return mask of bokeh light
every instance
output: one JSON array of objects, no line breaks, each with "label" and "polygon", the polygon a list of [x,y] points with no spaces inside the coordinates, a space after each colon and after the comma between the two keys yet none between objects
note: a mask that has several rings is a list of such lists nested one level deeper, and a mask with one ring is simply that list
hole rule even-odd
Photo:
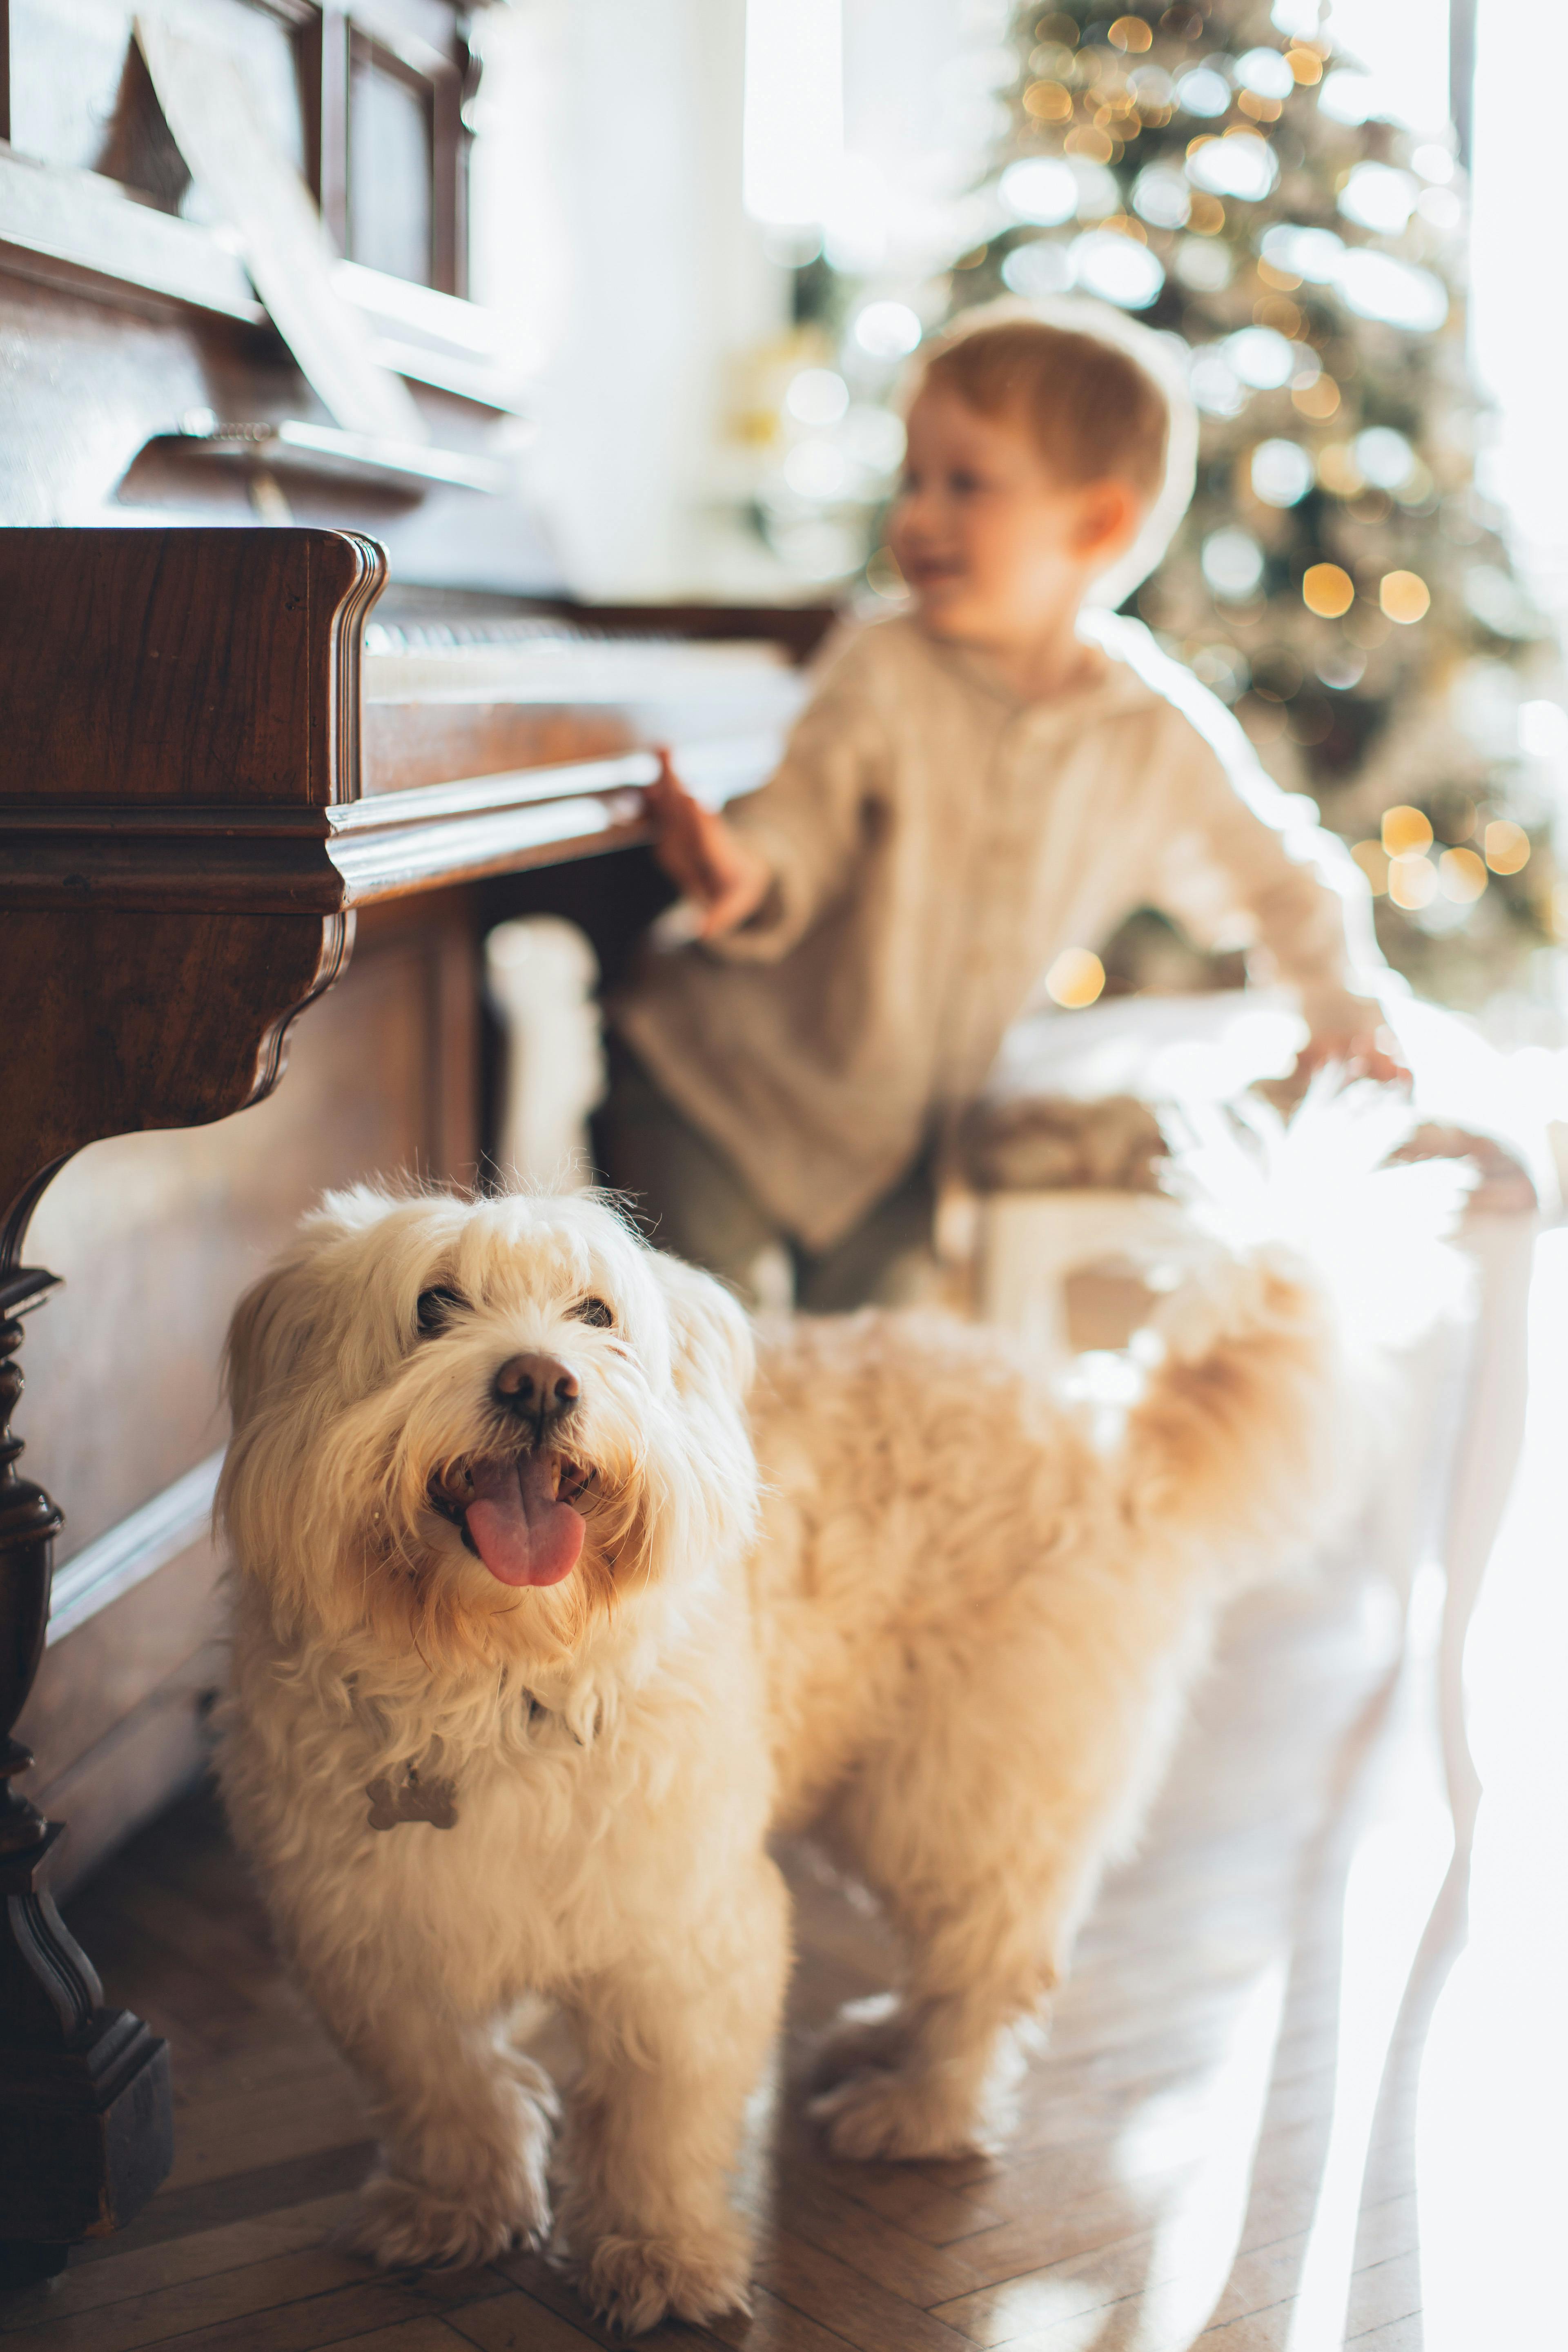
[{"label": "bokeh light", "polygon": [[1561,704],[1548,699],[1531,698],[1521,705],[1518,716],[1519,746],[1530,757],[1560,761],[1568,756],[1568,712]]},{"label": "bokeh light", "polygon": [[1120,185],[1115,173],[1101,162],[1095,162],[1080,152],[1073,157],[1071,164],[1077,188],[1077,216],[1083,222],[1096,222],[1120,213],[1122,202]]},{"label": "bokeh light", "polygon": [[1210,534],[1203,542],[1200,562],[1205,579],[1215,594],[1226,601],[1241,602],[1254,594],[1262,581],[1265,559],[1262,548],[1249,533],[1237,529],[1224,529]]},{"label": "bokeh light", "polygon": [[843,495],[847,487],[847,469],[843,456],[828,440],[805,440],[788,453],[782,468],[784,480],[796,496],[811,501],[831,500]]},{"label": "bokeh light", "polygon": [[1235,70],[1237,80],[1243,88],[1266,100],[1280,101],[1292,94],[1296,86],[1296,79],[1289,62],[1282,53],[1273,47],[1260,47],[1247,50],[1236,62]]},{"label": "bokeh light", "polygon": [[1302,581],[1302,597],[1309,610],[1321,617],[1336,618],[1345,614],[1354,601],[1355,590],[1352,579],[1341,566],[1329,562],[1322,562],[1308,567]]},{"label": "bokeh light", "polygon": [[1455,164],[1453,157],[1446,148],[1436,143],[1424,143],[1415,148],[1410,158],[1412,167],[1425,181],[1446,186],[1454,177]]},{"label": "bokeh light", "polygon": [[1528,862],[1531,853],[1531,845],[1528,835],[1521,825],[1510,820],[1494,820],[1486,826],[1483,840],[1486,865],[1496,874],[1508,875],[1518,873]]},{"label": "bokeh light", "polygon": [[1417,463],[1415,452],[1405,436],[1389,427],[1373,427],[1357,434],[1352,446],[1357,466],[1365,482],[1391,492],[1397,492],[1410,480]]},{"label": "bokeh light", "polygon": [[1242,329],[1226,338],[1223,348],[1226,359],[1239,380],[1256,389],[1278,389],[1289,383],[1296,362],[1296,352],[1290,341],[1272,328],[1256,325]]},{"label": "bokeh light", "polygon": [[1318,100],[1320,110],[1332,121],[1350,127],[1360,127],[1378,110],[1378,88],[1371,76],[1353,69],[1342,68],[1329,73],[1321,83]]},{"label": "bokeh light", "polygon": [[1423,852],[1431,846],[1434,837],[1432,825],[1423,811],[1408,804],[1394,804],[1384,813],[1381,827],[1382,845],[1390,857]]},{"label": "bokeh light", "polygon": [[1016,247],[1006,257],[1001,269],[1004,281],[1010,290],[1027,299],[1047,298],[1068,291],[1073,282],[1073,268],[1067,245],[1054,240],[1037,240]]},{"label": "bokeh light", "polygon": [[1397,570],[1384,575],[1380,584],[1379,600],[1382,610],[1390,619],[1403,625],[1410,625],[1422,619],[1431,605],[1430,591],[1419,575],[1410,571]]},{"label": "bokeh light", "polygon": [[1437,873],[1429,857],[1420,851],[1391,856],[1389,863],[1388,896],[1394,904],[1406,910],[1417,910],[1429,905],[1436,894],[1438,884]]},{"label": "bokeh light", "polygon": [[1338,194],[1338,210],[1355,224],[1382,235],[1397,236],[1405,229],[1418,193],[1417,184],[1410,173],[1381,163],[1367,160],[1355,165]]},{"label": "bokeh light", "polygon": [[919,316],[909,304],[890,299],[869,302],[857,316],[853,329],[855,340],[867,353],[875,358],[890,361],[908,356],[920,343],[922,331]]},{"label": "bokeh light", "polygon": [[1131,201],[1134,211],[1150,225],[1175,230],[1187,225],[1192,206],[1191,192],[1183,175],[1168,165],[1152,164],[1142,172],[1132,185]]},{"label": "bokeh light", "polygon": [[1314,471],[1310,456],[1300,443],[1281,437],[1263,441],[1253,451],[1250,463],[1250,481],[1253,493],[1264,503],[1280,509],[1295,506],[1312,486]]},{"label": "bokeh light", "polygon": [[1178,77],[1175,87],[1176,102],[1184,112],[1205,119],[1214,119],[1225,114],[1230,107],[1231,93],[1228,84],[1221,74],[1208,67],[1198,67]]},{"label": "bokeh light", "polygon": [[1321,374],[1307,383],[1294,385],[1291,391],[1292,403],[1299,412],[1312,421],[1325,421],[1336,413],[1341,404],[1341,394],[1338,384],[1328,375]]},{"label": "bokeh light", "polygon": [[1165,270],[1156,256],[1133,239],[1112,231],[1090,230],[1078,236],[1069,251],[1075,281],[1085,292],[1127,310],[1141,310],[1153,302],[1164,285]]},{"label": "bokeh light", "polygon": [[1317,473],[1320,483],[1334,496],[1347,499],[1354,497],[1366,487],[1355,457],[1353,445],[1342,442],[1331,442],[1321,446],[1317,453]]},{"label": "bokeh light", "polygon": [[1462,847],[1446,849],[1438,860],[1438,880],[1443,895],[1453,903],[1463,905],[1478,900],[1488,887],[1489,877],[1485,864],[1474,851]]},{"label": "bokeh light", "polygon": [[1046,975],[1047,992],[1057,1004],[1067,1009],[1082,1009],[1097,1002],[1105,985],[1105,970],[1098,954],[1085,949],[1070,948],[1059,952]]},{"label": "bokeh light", "polygon": [[1349,691],[1360,683],[1365,672],[1365,657],[1359,650],[1342,646],[1328,648],[1319,656],[1314,665],[1317,675],[1323,684],[1337,691]]},{"label": "bokeh light", "polygon": [[999,189],[1002,201],[1015,218],[1046,226],[1058,226],[1077,215],[1079,202],[1079,183],[1069,162],[1055,158],[1033,158],[1013,163],[1000,175]]},{"label": "bokeh light", "polygon": [[1441,279],[1430,272],[1369,247],[1347,248],[1338,269],[1337,283],[1346,303],[1358,315],[1414,331],[1434,331],[1444,324],[1448,315],[1448,296]]},{"label": "bokeh light", "polygon": [[1047,79],[1032,82],[1025,90],[1022,102],[1026,112],[1037,120],[1047,121],[1066,121],[1071,119],[1074,109],[1071,92],[1057,81]]},{"label": "bokeh light", "polygon": [[1251,202],[1260,202],[1271,193],[1279,179],[1279,166],[1272,149],[1264,138],[1250,131],[1228,133],[1205,142],[1188,152],[1185,170],[1194,185],[1212,194]]},{"label": "bokeh light", "polygon": [[1146,64],[1133,68],[1128,77],[1129,93],[1142,109],[1152,110],[1172,109],[1174,102],[1174,86],[1171,77],[1160,67]]},{"label": "bokeh light", "polygon": [[827,425],[840,421],[848,407],[848,389],[843,378],[835,371],[824,368],[810,368],[800,371],[791,381],[785,393],[784,404],[787,413],[797,421],[809,425]]},{"label": "bokeh light", "polygon": [[1107,37],[1111,45],[1121,50],[1137,53],[1148,50],[1153,42],[1152,29],[1141,17],[1124,15],[1110,25]]},{"label": "bokeh light", "polygon": [[1345,250],[1343,240],[1332,230],[1279,222],[1266,231],[1259,248],[1264,258],[1275,267],[1313,283],[1330,284],[1335,281]]},{"label": "bokeh light", "polygon": [[1422,219],[1440,231],[1448,232],[1458,227],[1463,217],[1464,207],[1458,194],[1450,189],[1427,187],[1417,197],[1415,210]]},{"label": "bokeh light", "polygon": [[[1231,251],[1223,242],[1210,241],[1204,236],[1195,234],[1182,239],[1173,257],[1173,269],[1178,279],[1194,292],[1217,293],[1229,284],[1235,272]],[[1232,373],[1229,379],[1234,388],[1237,380]],[[1235,413],[1230,409],[1220,413]]]},{"label": "bokeh light", "polygon": [[894,472],[901,463],[905,453],[906,435],[902,419],[893,413],[863,402],[849,409],[837,439],[847,458],[871,474],[884,477]]}]

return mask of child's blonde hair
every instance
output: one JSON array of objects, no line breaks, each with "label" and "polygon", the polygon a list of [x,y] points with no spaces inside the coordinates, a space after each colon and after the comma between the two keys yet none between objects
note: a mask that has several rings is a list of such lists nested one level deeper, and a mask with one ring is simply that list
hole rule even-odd
[{"label": "child's blonde hair", "polygon": [[1125,482],[1147,502],[1154,501],[1165,478],[1172,412],[1164,389],[1133,354],[1100,334],[1056,324],[998,306],[963,320],[919,357],[910,397],[927,388],[945,390],[985,416],[1021,415],[1045,461],[1075,485],[1110,478]]}]

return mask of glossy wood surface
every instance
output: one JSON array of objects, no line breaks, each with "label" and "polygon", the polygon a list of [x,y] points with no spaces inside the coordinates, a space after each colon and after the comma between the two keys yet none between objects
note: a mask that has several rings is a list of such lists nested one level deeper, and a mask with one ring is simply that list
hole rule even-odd
[{"label": "glossy wood surface", "polygon": [[310,530],[0,530],[0,697],[8,731],[4,800],[94,803],[106,830],[119,812],[168,803],[246,808],[322,806],[351,790],[357,722],[359,623],[386,576],[381,551],[351,532]]},{"label": "glossy wood surface", "polygon": [[89,912],[6,912],[0,970],[0,1033],[12,1042],[5,1060],[6,1118],[0,1129],[0,1222],[9,1211],[16,1244],[37,1188],[72,1152],[98,1139],[146,1129],[193,1126],[226,1117],[261,1098],[277,1080],[289,1020],[335,978],[349,942],[346,919],[182,914],[161,916],[109,908]]}]

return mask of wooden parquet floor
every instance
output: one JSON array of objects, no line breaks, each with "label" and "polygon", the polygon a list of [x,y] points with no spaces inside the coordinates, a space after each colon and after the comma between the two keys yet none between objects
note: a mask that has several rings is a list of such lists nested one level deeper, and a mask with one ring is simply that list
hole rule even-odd
[{"label": "wooden parquet floor", "polygon": [[[1329,2345],[1347,2335],[1367,2352],[1407,2352],[1420,2342],[1407,2054],[1418,2048],[1426,2008],[1419,1970],[1445,1965],[1440,1932],[1405,1984],[1441,1863],[1394,1926],[1393,1997],[1362,2079],[1345,2081],[1347,1874],[1379,1822],[1426,1822],[1432,1800],[1417,1672],[1390,1678],[1394,1625],[1383,1590],[1342,1575],[1251,1604],[1233,1622],[1139,1860],[1110,1881],[1086,1934],[1046,2051],[1032,2063],[1018,2139],[1003,2163],[861,2168],[824,2161],[801,2120],[797,2078],[808,2037],[841,2002],[888,1982],[888,1952],[876,1917],[800,1854],[787,1856],[797,1895],[799,1948],[781,2092],[750,2189],[762,2225],[755,2315],[710,2331],[668,2325],[647,2342],[776,2352],[1089,2351],[1300,2347],[1300,2298],[1327,2292]],[[143,1833],[70,1907],[114,2000],[134,2006],[171,2040],[178,2091],[178,2152],[173,2179],[132,2229],[75,2254],[66,2278],[5,2306],[4,2352],[305,2352],[346,2343],[363,2352],[576,2352],[608,2340],[541,2259],[519,2255],[474,2273],[381,2277],[325,2244],[372,2153],[352,2080],[273,1960],[258,1906],[205,1795],[188,1800]],[[1322,2285],[1324,2229],[1336,2262]]]}]

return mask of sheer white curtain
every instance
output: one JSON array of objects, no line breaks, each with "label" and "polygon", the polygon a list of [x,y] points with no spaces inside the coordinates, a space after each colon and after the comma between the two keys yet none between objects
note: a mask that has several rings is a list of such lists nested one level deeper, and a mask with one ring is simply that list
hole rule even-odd
[{"label": "sheer white curtain", "polygon": [[1495,400],[1494,436],[1482,465],[1483,486],[1508,509],[1518,561],[1562,633],[1568,625],[1568,253],[1564,227],[1565,163],[1552,118],[1568,79],[1568,8],[1553,0],[1479,0],[1475,125],[1471,334],[1477,369]]},{"label": "sheer white curtain", "polygon": [[[1516,560],[1561,631],[1568,626],[1568,436],[1563,419],[1568,385],[1568,320],[1563,313],[1568,259],[1563,225],[1568,178],[1550,118],[1568,80],[1568,10],[1560,0],[1479,0],[1476,26],[1469,331],[1472,363],[1494,406],[1483,427],[1479,469],[1481,486],[1507,511]],[[1381,79],[1405,120],[1424,131],[1441,121],[1447,109],[1449,0],[1335,0],[1331,30]]]}]

